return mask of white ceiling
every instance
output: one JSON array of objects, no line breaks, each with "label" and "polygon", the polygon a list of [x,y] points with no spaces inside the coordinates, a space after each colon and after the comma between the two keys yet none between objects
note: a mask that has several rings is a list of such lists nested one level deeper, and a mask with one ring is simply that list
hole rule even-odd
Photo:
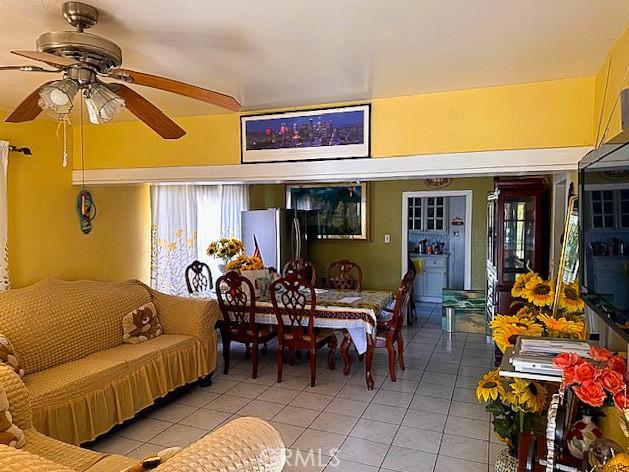
[{"label": "white ceiling", "polygon": [[[186,81],[236,96],[246,109],[265,108],[406,95],[591,75],[598,69],[615,39],[622,33],[629,19],[629,1],[623,0],[213,0],[88,0],[101,10],[101,22],[90,31],[117,42],[123,49],[125,67]],[[7,52],[11,49],[34,49],[36,35],[46,31],[70,29],[60,15],[62,0],[0,0],[0,64],[28,64]],[[11,108],[50,76],[42,73],[0,72],[0,108]],[[172,116],[218,113],[220,109],[163,92],[135,87]]]}]

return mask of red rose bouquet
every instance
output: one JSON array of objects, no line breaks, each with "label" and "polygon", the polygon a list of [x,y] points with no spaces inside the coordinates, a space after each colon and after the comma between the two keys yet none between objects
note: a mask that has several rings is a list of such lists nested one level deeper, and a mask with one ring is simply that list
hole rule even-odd
[{"label": "red rose bouquet", "polygon": [[571,388],[579,400],[585,404],[596,408],[615,405],[621,412],[623,420],[621,425],[626,435],[629,431],[628,425],[629,415],[629,402],[627,398],[627,371],[625,358],[604,348],[590,346],[589,358],[581,357],[573,353],[564,353],[555,357],[554,365],[562,370],[562,388]]}]

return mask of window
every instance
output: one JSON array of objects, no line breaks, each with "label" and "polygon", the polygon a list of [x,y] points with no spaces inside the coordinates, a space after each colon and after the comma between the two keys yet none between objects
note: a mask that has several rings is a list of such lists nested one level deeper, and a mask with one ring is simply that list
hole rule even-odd
[{"label": "window", "polygon": [[206,256],[206,249],[210,242],[222,237],[241,237],[240,212],[249,208],[249,193],[247,185],[184,185],[180,186],[158,185],[151,187],[152,237],[151,260],[151,286],[157,290],[172,294],[183,295],[187,293],[185,281],[185,268],[194,260],[200,260],[209,264],[214,281],[219,273],[217,260]]}]

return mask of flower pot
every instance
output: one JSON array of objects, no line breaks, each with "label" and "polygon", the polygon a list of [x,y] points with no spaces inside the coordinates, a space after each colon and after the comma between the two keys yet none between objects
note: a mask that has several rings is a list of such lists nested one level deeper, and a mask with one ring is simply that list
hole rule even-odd
[{"label": "flower pot", "polygon": [[226,266],[226,264],[222,263],[223,264],[218,264],[218,269],[221,275],[223,275],[227,273]]},{"label": "flower pot", "polygon": [[495,468],[495,472],[517,472],[518,468],[518,458],[511,455],[509,447],[506,447],[497,454],[496,459]]},{"label": "flower pot", "polygon": [[250,280],[254,288],[256,298],[265,298],[268,294],[268,290],[271,282],[271,278],[270,273],[268,269],[262,269],[260,270],[251,270],[241,271],[241,275],[246,278]]}]

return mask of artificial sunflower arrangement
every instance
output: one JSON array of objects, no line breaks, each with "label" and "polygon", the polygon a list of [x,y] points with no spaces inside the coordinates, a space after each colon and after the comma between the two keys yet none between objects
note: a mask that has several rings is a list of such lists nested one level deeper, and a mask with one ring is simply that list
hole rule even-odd
[{"label": "artificial sunflower arrangement", "polygon": [[518,440],[520,432],[542,432],[545,428],[545,418],[543,414],[547,406],[548,400],[548,390],[543,383],[535,381],[516,378],[508,379],[500,376],[497,369],[486,374],[477,385],[476,392],[477,399],[486,405],[485,409],[492,415],[492,423],[497,437],[508,445],[511,455],[516,455]]},{"label": "artificial sunflower arrangement", "polygon": [[545,280],[535,273],[525,284],[524,288],[522,291],[522,298],[526,299],[531,304],[537,307],[551,307],[553,303],[555,294],[554,286],[554,282],[550,280]]},{"label": "artificial sunflower arrangement", "polygon": [[222,238],[213,242],[207,247],[207,256],[221,258],[226,265],[231,259],[243,253],[244,245],[242,241],[236,238]]},{"label": "artificial sunflower arrangement", "polygon": [[228,270],[238,271],[242,272],[243,271],[260,270],[265,269],[261,258],[256,256],[249,256],[242,254],[234,259],[227,263],[226,268]]},{"label": "artificial sunflower arrangement", "polygon": [[542,326],[538,323],[534,317],[530,317],[528,312],[518,315],[497,315],[490,325],[492,329],[492,334],[494,341],[500,350],[504,353],[507,348],[514,346],[518,336],[525,336],[538,337],[543,335],[544,330]]},{"label": "artificial sunflower arrangement", "polygon": [[[577,283],[563,286],[559,298],[560,303],[553,317],[553,305],[555,297],[555,281],[544,279],[534,272],[530,272],[517,276],[511,293],[514,299],[513,306],[519,308],[514,315],[496,315],[490,325],[494,341],[503,354],[509,347],[514,347],[519,336],[538,337],[544,336],[577,339],[583,339],[585,332],[582,316],[584,305],[579,296]],[[494,370],[483,376],[476,389],[476,394],[479,401],[486,403],[486,410],[491,414],[495,432],[508,446],[512,455],[517,449],[517,442],[520,432],[543,432],[545,419],[544,414],[548,401],[550,384],[526,379],[500,377],[498,370]]]},{"label": "artificial sunflower arrangement", "polygon": [[497,315],[491,323],[493,339],[500,350],[504,353],[506,349],[514,346],[518,336],[524,336],[535,337],[542,336],[577,339],[584,339],[585,331],[582,316],[584,304],[579,295],[577,282],[563,286],[559,299],[560,303],[554,317],[552,307],[555,296],[555,283],[551,280],[545,280],[534,272],[518,275],[512,290],[513,306],[520,306],[515,315]]}]

